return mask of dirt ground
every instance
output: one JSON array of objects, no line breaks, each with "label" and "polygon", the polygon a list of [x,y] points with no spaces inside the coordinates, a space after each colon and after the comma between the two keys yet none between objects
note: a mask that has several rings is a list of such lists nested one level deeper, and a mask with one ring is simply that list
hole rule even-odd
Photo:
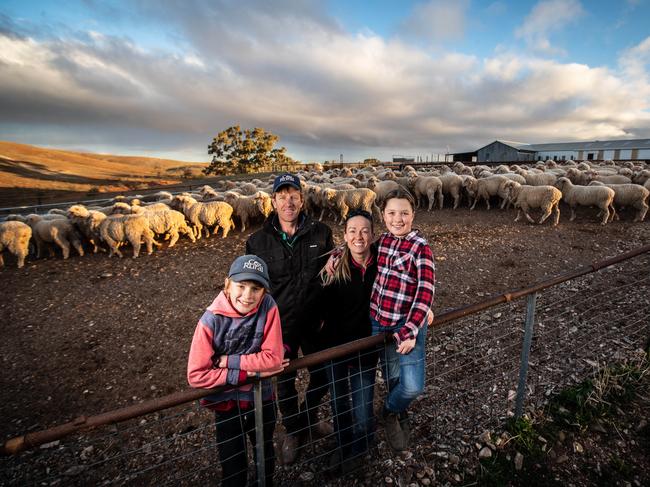
[{"label": "dirt ground", "polygon": [[[186,389],[186,360],[194,328],[204,309],[221,289],[230,262],[244,251],[245,240],[257,225],[243,233],[236,231],[226,238],[203,238],[194,244],[182,238],[173,249],[164,248],[136,259],[108,258],[106,254],[75,256],[64,262],[60,257],[40,260],[29,259],[24,269],[17,269],[13,257],[5,257],[5,268],[0,271],[2,339],[0,343],[1,367],[0,415],[3,440],[23,433],[50,427],[84,415],[91,415]],[[434,309],[437,313],[483,300],[488,296],[527,285],[633,249],[650,242],[650,222],[632,223],[633,215],[622,211],[620,221],[603,226],[597,223],[596,209],[581,209],[575,222],[568,222],[569,210],[564,207],[559,227],[513,222],[514,210],[453,209],[417,213],[415,223],[431,244],[436,259],[437,291]],[[339,242],[342,228],[328,220]]]}]

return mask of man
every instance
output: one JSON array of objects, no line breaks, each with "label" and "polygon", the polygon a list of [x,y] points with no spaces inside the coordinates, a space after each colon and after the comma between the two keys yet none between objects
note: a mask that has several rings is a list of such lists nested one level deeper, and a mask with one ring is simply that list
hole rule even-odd
[{"label": "man", "polygon": [[[332,231],[328,226],[312,219],[302,211],[304,202],[300,180],[293,174],[286,173],[276,176],[273,187],[272,204],[275,211],[268,218],[261,229],[250,236],[246,244],[246,253],[257,255],[267,263],[269,269],[271,293],[279,308],[283,338],[283,342],[288,349],[285,358],[296,359],[300,347],[304,355],[320,351],[318,335],[320,323],[314,311],[321,289],[318,273],[327,260],[327,254],[333,247]],[[318,405],[329,389],[325,368],[321,365],[309,369],[310,379],[304,402],[299,404],[295,382],[296,372],[280,376],[278,382],[279,405],[287,433],[282,448],[282,458],[285,465],[295,461],[301,436],[308,432],[319,437],[333,433],[331,424],[318,421],[316,413]]]}]

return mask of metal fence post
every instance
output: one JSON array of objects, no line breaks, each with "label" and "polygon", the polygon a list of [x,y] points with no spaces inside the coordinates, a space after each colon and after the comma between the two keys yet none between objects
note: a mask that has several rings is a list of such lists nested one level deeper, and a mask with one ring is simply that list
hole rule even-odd
[{"label": "metal fence post", "polygon": [[254,385],[255,428],[256,430],[256,459],[257,481],[257,485],[261,487],[265,487],[266,483],[264,444],[264,424],[263,411],[262,388],[262,381],[258,380]]},{"label": "metal fence post", "polygon": [[537,293],[532,293],[527,296],[527,304],[524,339],[523,342],[521,356],[519,380],[516,399],[515,418],[521,418],[523,411],[523,407],[526,391],[526,381],[528,366],[530,349],[532,340],[535,317],[535,312]]}]

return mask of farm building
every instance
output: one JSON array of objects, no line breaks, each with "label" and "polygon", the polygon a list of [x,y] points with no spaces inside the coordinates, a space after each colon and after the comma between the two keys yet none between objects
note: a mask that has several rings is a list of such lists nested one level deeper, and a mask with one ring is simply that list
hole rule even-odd
[{"label": "farm building", "polygon": [[497,140],[473,152],[466,152],[450,154],[454,161],[499,162],[534,161],[552,159],[557,161],[568,160],[650,160],[650,139],[629,139],[627,140],[614,140],[598,141],[528,144],[517,142]]}]

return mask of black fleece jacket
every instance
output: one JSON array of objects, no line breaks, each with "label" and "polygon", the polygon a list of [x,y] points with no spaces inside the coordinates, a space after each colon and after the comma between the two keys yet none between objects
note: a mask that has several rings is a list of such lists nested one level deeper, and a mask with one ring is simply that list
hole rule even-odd
[{"label": "black fleece jacket", "polygon": [[[321,334],[324,346],[328,348],[366,337],[371,336],[370,310],[370,296],[377,272],[376,249],[374,245],[371,249],[373,254],[371,261],[363,273],[361,268],[353,264],[350,256],[350,266],[351,280],[347,282],[336,282],[324,287],[319,306],[319,311],[324,322]],[[361,365],[374,365],[377,361],[377,354],[369,350],[363,350],[361,354]],[[357,353],[349,359],[356,364]]]},{"label": "black fleece jacket", "polygon": [[319,299],[321,291],[319,272],[328,260],[328,253],[333,247],[332,231],[328,226],[311,218],[307,215],[301,214],[300,224],[290,246],[285,240],[275,213],[272,213],[266,220],[261,229],[251,235],[246,244],[246,252],[260,257],[267,263],[270,277],[271,294],[278,305],[284,342],[293,341],[317,329],[319,325],[318,316],[314,311]]}]

